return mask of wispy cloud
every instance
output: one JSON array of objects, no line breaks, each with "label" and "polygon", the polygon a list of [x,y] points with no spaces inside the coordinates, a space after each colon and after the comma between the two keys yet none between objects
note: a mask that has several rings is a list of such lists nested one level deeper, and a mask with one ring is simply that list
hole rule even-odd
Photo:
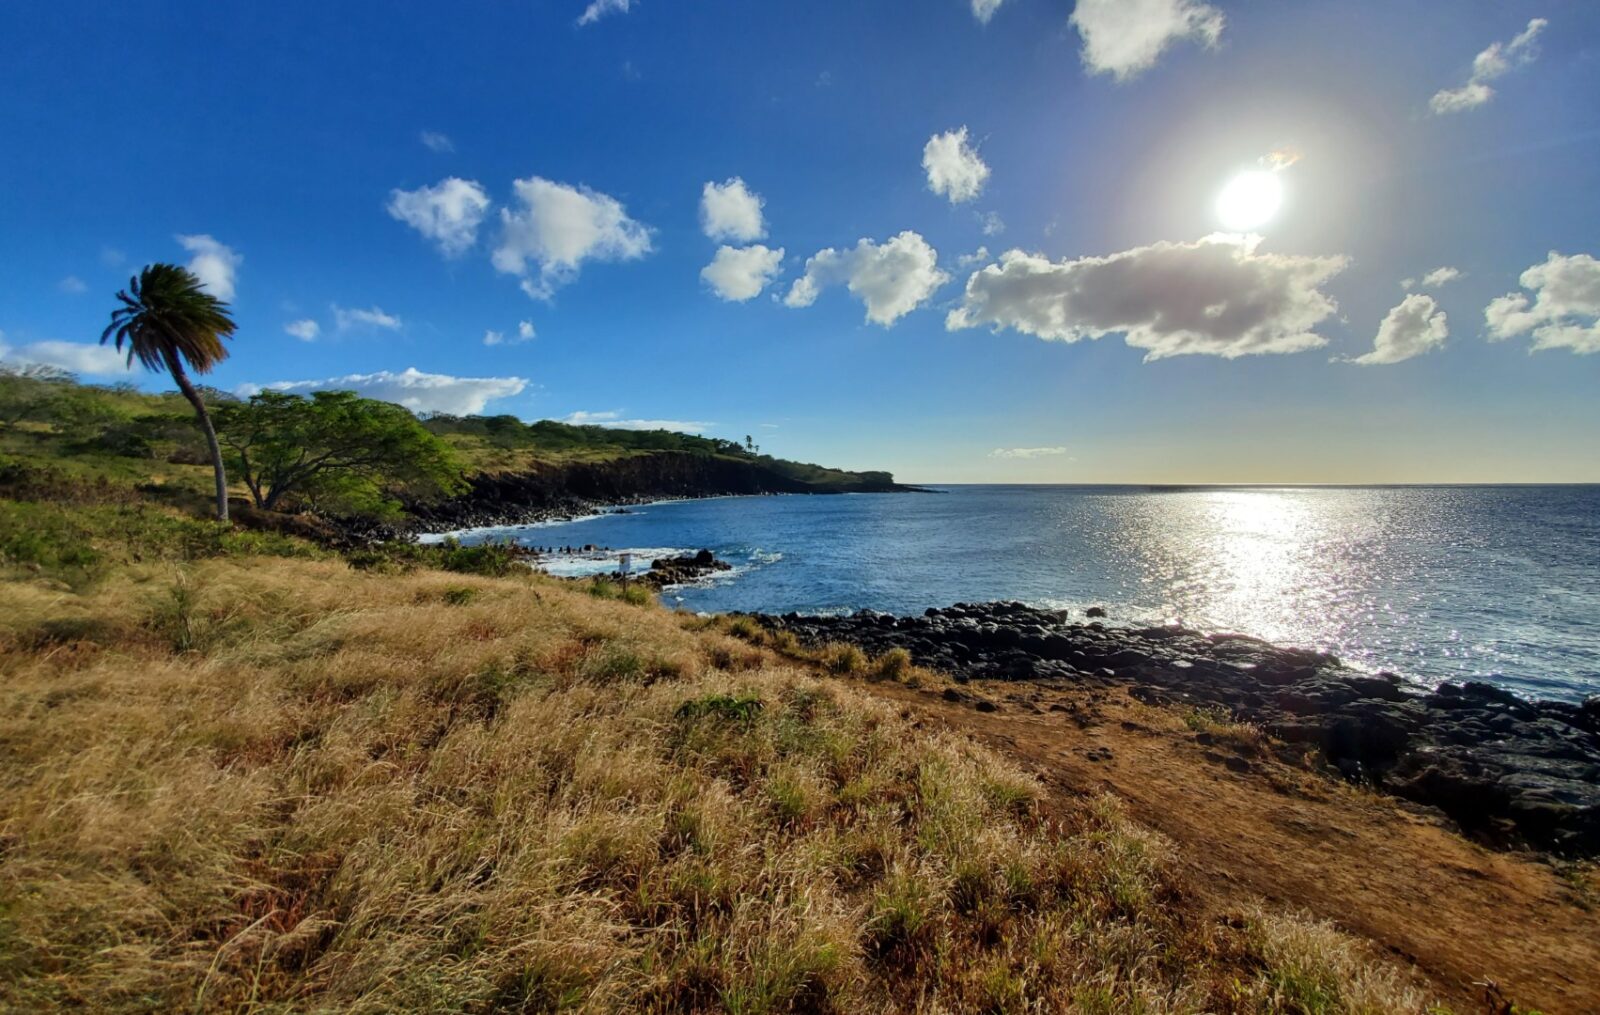
[{"label": "wispy cloud", "polygon": [[399,330],[404,323],[398,316],[389,314],[376,306],[366,309],[354,309],[333,305],[332,310],[337,330],[344,331],[359,327],[369,327],[390,330]]},{"label": "wispy cloud", "polygon": [[1544,18],[1531,19],[1524,30],[1508,42],[1495,42],[1475,56],[1470,75],[1466,83],[1459,87],[1439,90],[1430,100],[1430,110],[1437,115],[1456,113],[1476,108],[1492,100],[1494,91],[1489,83],[1515,69],[1533,62],[1538,56],[1537,38],[1549,22]]},{"label": "wispy cloud", "polygon": [[1059,446],[1042,447],[997,448],[989,452],[988,457],[998,459],[1007,459],[1022,460],[1066,455],[1068,448]]},{"label": "wispy cloud", "polygon": [[119,353],[113,346],[52,340],[45,340],[11,348],[0,340],[0,360],[18,364],[37,364],[54,367],[74,373],[95,376],[114,376],[132,373],[137,368],[128,366],[126,352]]},{"label": "wispy cloud", "polygon": [[700,434],[716,426],[712,422],[665,419],[624,418],[620,411],[606,411],[598,412],[576,411],[563,418],[559,421],[572,425],[596,426],[614,429],[641,431],[654,430],[663,430],[694,434]]},{"label": "wispy cloud", "polygon": [[303,341],[313,341],[319,336],[321,329],[317,321],[308,318],[289,322],[284,325],[284,331],[291,336]]},{"label": "wispy cloud", "polygon": [[420,372],[413,367],[399,372],[381,371],[315,380],[289,381],[243,385],[236,391],[245,398],[264,389],[299,394],[322,390],[352,390],[365,397],[396,403],[415,412],[442,412],[456,415],[479,414],[489,402],[521,394],[528,382],[521,377],[460,377]]},{"label": "wispy cloud", "polygon": [[579,26],[589,25],[612,13],[627,13],[632,7],[634,0],[592,0],[577,20]]},{"label": "wispy cloud", "polygon": [[70,275],[60,280],[57,287],[61,292],[74,295],[81,294],[87,291],[88,286],[82,279],[74,275]]},{"label": "wispy cloud", "polygon": [[437,153],[452,153],[456,150],[452,139],[443,133],[430,130],[422,130],[419,135],[420,142],[429,149]]}]

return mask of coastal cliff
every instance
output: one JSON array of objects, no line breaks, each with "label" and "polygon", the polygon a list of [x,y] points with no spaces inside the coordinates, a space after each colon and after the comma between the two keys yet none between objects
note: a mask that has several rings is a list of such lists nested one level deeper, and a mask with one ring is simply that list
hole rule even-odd
[{"label": "coastal cliff", "polygon": [[696,498],[737,495],[911,492],[918,488],[897,484],[889,472],[843,472],[830,470],[817,479],[802,478],[762,459],[740,459],[688,451],[659,451],[601,460],[531,462],[525,470],[485,472],[469,477],[469,491],[445,502],[408,505],[410,513],[425,526],[459,528],[532,522],[585,513],[600,507],[671,498]]}]

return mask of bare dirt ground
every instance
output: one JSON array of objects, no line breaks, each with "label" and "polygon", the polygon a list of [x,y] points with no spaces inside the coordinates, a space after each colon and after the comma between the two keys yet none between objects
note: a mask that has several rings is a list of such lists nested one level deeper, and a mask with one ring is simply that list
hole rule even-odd
[{"label": "bare dirt ground", "polygon": [[[1263,900],[1305,910],[1369,939],[1399,960],[1410,963],[1458,1011],[1511,1011],[1508,1002],[1547,1013],[1600,1013],[1600,897],[1593,885],[1536,856],[1494,851],[1465,840],[1443,820],[1387,797],[1346,786],[1305,768],[1275,760],[1228,736],[1196,735],[1179,712],[1145,706],[1121,692],[977,682],[958,690],[965,700],[946,700],[944,686],[916,689],[886,683],[875,686],[924,721],[966,733],[1033,770],[1060,799],[1108,790],[1125,800],[1133,816],[1174,840],[1198,896],[1224,910]],[[974,707],[984,699],[998,706],[994,712]]]}]

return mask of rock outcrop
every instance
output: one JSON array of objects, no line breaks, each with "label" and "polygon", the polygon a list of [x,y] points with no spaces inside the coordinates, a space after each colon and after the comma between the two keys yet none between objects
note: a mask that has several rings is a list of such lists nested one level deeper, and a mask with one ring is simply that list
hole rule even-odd
[{"label": "rock outcrop", "polygon": [[1096,623],[1071,623],[1067,612],[1040,610],[1018,603],[990,603],[929,610],[921,617],[900,617],[867,611],[844,617],[761,617],[772,628],[790,631],[806,642],[849,641],[874,654],[905,647],[917,664],[946,671],[958,679],[1055,679],[1085,683],[1122,684],[1144,701],[1224,709],[1239,719],[1258,724],[1284,744],[1287,752],[1311,750],[1345,776],[1444,811],[1467,832],[1500,844],[1525,844],[1570,855],[1600,855],[1600,698],[1585,702],[1528,701],[1486,683],[1447,683],[1432,691],[1406,684],[1393,674],[1357,672],[1326,652],[1277,646],[1253,638],[1170,627],[1127,629]]}]

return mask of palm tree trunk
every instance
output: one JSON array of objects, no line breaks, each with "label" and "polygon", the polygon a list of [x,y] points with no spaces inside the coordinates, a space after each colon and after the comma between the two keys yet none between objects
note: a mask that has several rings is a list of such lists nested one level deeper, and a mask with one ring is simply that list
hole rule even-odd
[{"label": "palm tree trunk", "polygon": [[220,447],[211,419],[202,398],[191,382],[174,354],[168,350],[163,357],[179,389],[195,410],[202,430],[206,438],[214,469],[216,506],[215,519],[225,523],[230,519],[226,475]]}]

